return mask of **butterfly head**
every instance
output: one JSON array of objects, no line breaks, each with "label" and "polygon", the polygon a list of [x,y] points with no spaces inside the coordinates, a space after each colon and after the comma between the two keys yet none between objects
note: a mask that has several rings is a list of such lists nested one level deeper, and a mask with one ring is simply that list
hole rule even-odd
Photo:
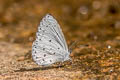
[{"label": "butterfly head", "polygon": [[67,61],[72,60],[68,55],[64,60],[65,61]]},{"label": "butterfly head", "polygon": [[68,52],[65,56],[63,61],[73,60],[70,58],[70,53]]}]

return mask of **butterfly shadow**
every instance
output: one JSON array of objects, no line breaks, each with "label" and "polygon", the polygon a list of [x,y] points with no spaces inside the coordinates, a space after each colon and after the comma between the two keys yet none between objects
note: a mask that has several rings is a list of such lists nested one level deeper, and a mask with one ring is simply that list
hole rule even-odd
[{"label": "butterfly shadow", "polygon": [[61,66],[55,66],[43,67],[39,67],[27,69],[28,68],[21,68],[18,70],[14,70],[14,72],[21,72],[29,71],[33,71],[46,70],[53,69],[57,68],[55,69],[65,67],[63,65]]}]

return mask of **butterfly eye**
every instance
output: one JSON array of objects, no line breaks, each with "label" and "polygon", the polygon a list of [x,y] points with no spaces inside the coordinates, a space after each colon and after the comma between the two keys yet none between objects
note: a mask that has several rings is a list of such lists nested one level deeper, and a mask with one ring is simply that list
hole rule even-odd
[{"label": "butterfly eye", "polygon": [[58,49],[60,49],[59,47]]}]

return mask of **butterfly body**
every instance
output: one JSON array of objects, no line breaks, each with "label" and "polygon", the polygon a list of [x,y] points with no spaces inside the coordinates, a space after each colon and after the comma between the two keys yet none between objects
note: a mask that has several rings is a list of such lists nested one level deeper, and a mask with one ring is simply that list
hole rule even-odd
[{"label": "butterfly body", "polygon": [[48,66],[56,62],[63,62],[70,59],[69,54],[70,56],[70,52],[68,50],[67,44],[65,40],[64,36],[61,29],[60,28],[60,27],[56,20],[49,14],[48,14],[41,20],[40,25],[38,28],[38,32],[36,34],[36,39],[33,43],[32,48],[32,56],[34,61],[39,65],[44,66]]}]

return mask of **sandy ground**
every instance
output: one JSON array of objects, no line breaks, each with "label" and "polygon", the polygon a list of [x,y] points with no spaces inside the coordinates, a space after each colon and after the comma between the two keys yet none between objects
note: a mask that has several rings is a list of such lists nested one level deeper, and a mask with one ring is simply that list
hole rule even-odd
[{"label": "sandy ground", "polygon": [[[59,67],[58,67],[55,65],[48,67],[43,67],[37,66],[32,60],[30,56],[30,58],[25,56],[25,52],[27,54],[29,54],[30,47],[24,47],[18,44],[7,43],[5,42],[0,42],[0,62],[0,80],[104,80],[119,80],[120,78],[120,67],[119,63],[120,59],[119,57],[120,55],[118,50],[118,53],[111,54],[112,50],[105,50],[107,51],[103,54],[101,54],[102,52],[98,55],[96,57],[96,51],[95,53],[93,49],[92,51],[94,53],[90,54],[84,54],[78,59],[77,57],[73,58],[73,59],[72,63],[67,62],[61,64],[65,64],[63,66]],[[85,49],[87,49],[84,47],[84,49],[83,48],[81,48],[82,53],[83,52],[85,51],[89,52],[91,51],[89,50],[93,48],[89,48],[86,50],[83,50]],[[108,57],[108,58],[106,61],[105,59]]]},{"label": "sandy ground", "polygon": [[22,46],[15,44],[13,44],[2,42],[0,44],[0,50],[1,48],[0,55],[1,55],[0,58],[0,80],[22,80],[20,79],[25,80],[72,80],[72,79],[75,75],[80,77],[81,75],[82,77],[81,71],[68,71],[63,69],[65,68],[57,68],[53,67],[43,68],[38,66],[33,62],[31,61],[33,60],[26,60],[22,61],[22,57],[17,57],[20,56],[25,53],[25,52],[29,50],[30,49],[24,48]]}]

